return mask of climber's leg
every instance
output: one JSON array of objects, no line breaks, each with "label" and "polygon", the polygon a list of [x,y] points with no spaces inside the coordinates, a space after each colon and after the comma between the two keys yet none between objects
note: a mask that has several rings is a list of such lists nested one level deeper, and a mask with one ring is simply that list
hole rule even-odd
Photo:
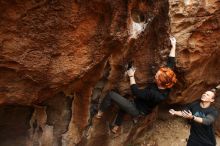
[{"label": "climber's leg", "polygon": [[119,108],[128,113],[132,115],[132,116],[136,116],[139,115],[139,112],[134,103],[123,97],[117,93],[112,91],[110,92],[106,95],[101,103],[98,114],[97,115],[100,113],[102,113],[107,110],[107,109],[112,103],[113,100],[119,107]]}]

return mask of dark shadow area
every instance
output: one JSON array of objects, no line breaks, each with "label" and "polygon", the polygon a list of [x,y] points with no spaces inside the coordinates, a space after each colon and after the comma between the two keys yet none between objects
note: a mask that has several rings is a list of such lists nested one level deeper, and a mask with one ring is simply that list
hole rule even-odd
[{"label": "dark shadow area", "polygon": [[30,128],[29,123],[32,113],[34,109],[32,107],[24,106],[8,105],[6,106],[1,106],[0,109],[0,146],[25,146],[28,138],[28,129]]}]

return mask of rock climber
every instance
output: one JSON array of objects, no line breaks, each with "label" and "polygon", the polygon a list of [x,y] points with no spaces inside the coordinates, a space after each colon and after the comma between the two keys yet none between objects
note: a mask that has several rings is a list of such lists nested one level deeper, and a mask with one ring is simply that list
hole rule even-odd
[{"label": "rock climber", "polygon": [[220,87],[220,83],[218,86],[213,89],[209,90],[202,94],[202,95],[199,101],[196,101],[190,104],[182,111],[176,111],[173,109],[169,109],[170,114],[177,116],[179,116],[190,120],[190,122],[189,122],[191,126],[190,130],[190,134],[187,142],[187,146],[216,146],[216,142],[215,135],[213,127],[213,124],[216,119],[218,115],[218,113],[217,109],[212,106],[212,104],[215,100],[216,96],[216,92]]},{"label": "rock climber", "polygon": [[96,113],[96,118],[101,118],[103,114],[108,108],[112,103],[112,101],[118,105],[119,107],[119,111],[117,115],[116,119],[111,130],[113,133],[117,133],[119,128],[123,121],[123,116],[127,113],[133,116],[134,117],[145,116],[152,112],[152,111],[159,103],[167,98],[169,94],[170,90],[176,82],[177,81],[176,76],[173,70],[175,65],[176,40],[174,37],[170,37],[170,39],[172,47],[169,56],[167,64],[167,66],[163,67],[160,68],[157,72],[155,76],[155,83],[152,83],[148,85],[145,89],[139,89],[135,81],[135,73],[136,69],[133,67],[127,70],[127,74],[130,80],[130,85],[132,93],[135,97],[133,101],[131,101],[123,97],[119,94],[115,92],[111,91],[105,96],[101,103],[97,115]]}]

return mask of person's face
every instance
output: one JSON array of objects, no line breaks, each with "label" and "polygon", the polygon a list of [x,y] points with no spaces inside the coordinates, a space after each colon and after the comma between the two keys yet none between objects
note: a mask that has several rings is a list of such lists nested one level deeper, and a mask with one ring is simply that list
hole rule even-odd
[{"label": "person's face", "polygon": [[214,96],[215,96],[213,92],[211,91],[207,91],[203,94],[202,95],[201,100],[205,102],[214,102]]}]

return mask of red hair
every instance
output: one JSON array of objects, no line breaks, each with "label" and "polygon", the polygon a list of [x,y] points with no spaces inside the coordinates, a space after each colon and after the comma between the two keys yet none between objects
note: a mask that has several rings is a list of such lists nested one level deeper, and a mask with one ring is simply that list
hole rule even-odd
[{"label": "red hair", "polygon": [[168,88],[170,88],[177,82],[176,75],[173,71],[173,70],[168,67],[162,67],[157,71],[160,72],[157,77],[156,80],[157,84],[158,84],[163,87]]}]

